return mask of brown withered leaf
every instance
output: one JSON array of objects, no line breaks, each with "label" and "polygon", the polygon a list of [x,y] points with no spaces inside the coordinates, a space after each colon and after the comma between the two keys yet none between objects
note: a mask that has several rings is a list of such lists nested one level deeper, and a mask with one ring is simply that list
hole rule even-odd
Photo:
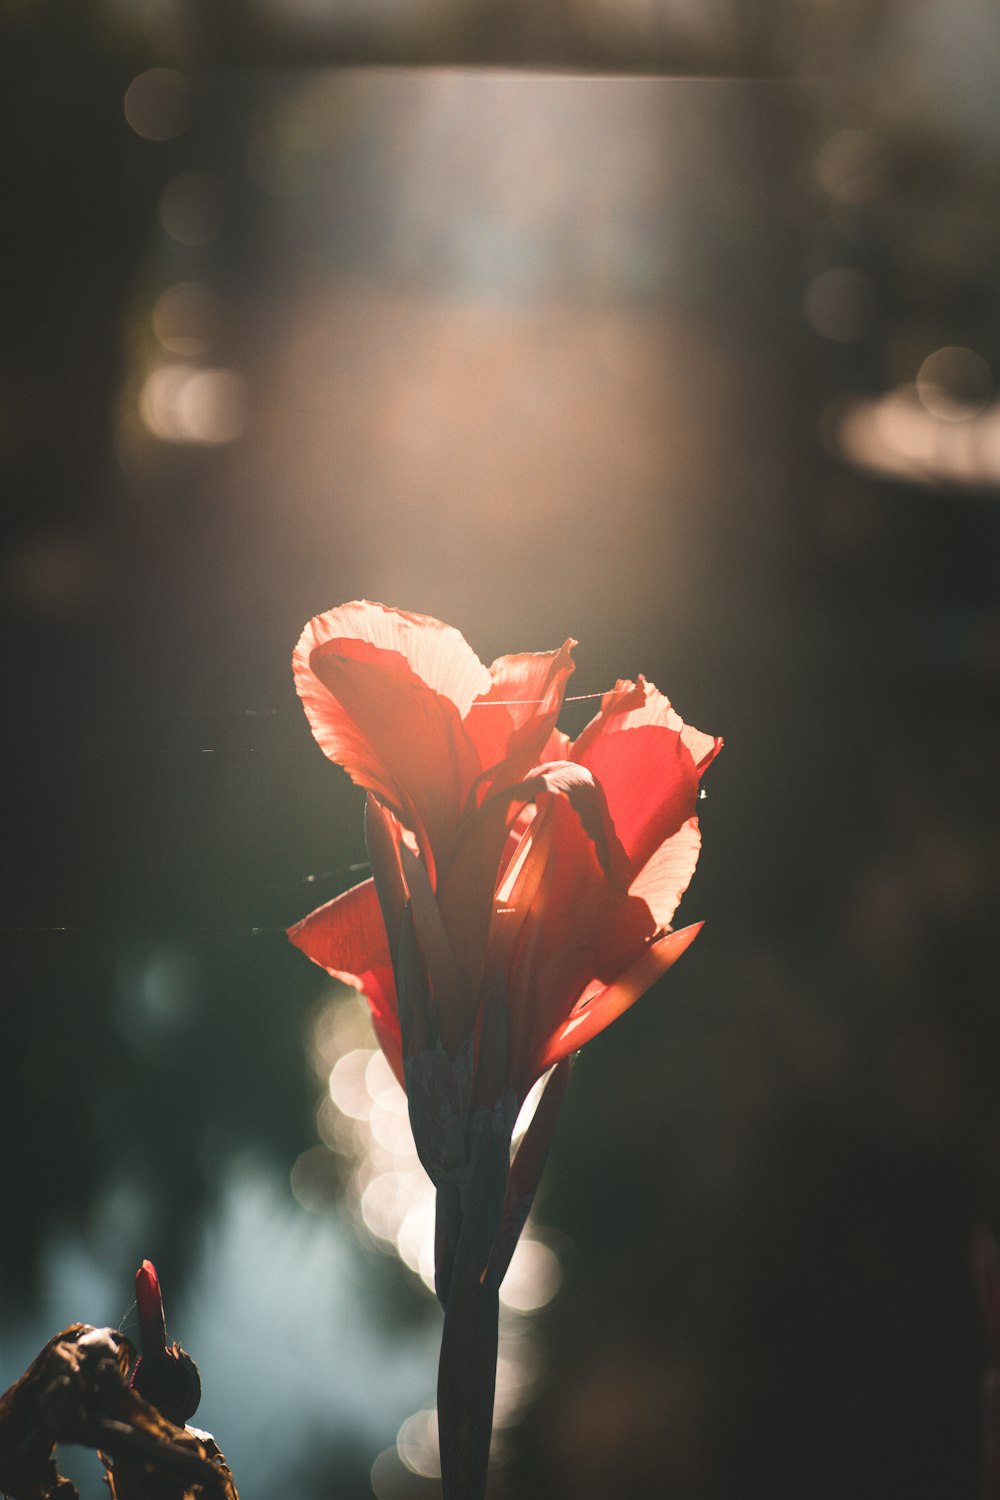
[{"label": "brown withered leaf", "polygon": [[193,1428],[176,1428],[140,1398],[135,1400],[153,1414],[160,1426],[173,1436],[158,1435],[151,1429],[129,1428],[129,1438],[112,1451],[109,1441],[102,1444],[101,1456],[105,1464],[112,1500],[203,1500],[240,1500],[224,1457],[211,1435]]},{"label": "brown withered leaf", "polygon": [[0,1399],[0,1492],[14,1500],[76,1500],[75,1485],[58,1475],[52,1455],[56,1443],[73,1443],[98,1449],[108,1471],[108,1480],[114,1500],[239,1500],[224,1458],[209,1435],[175,1426],[128,1386],[127,1374],[133,1350],[119,1332],[76,1323],[51,1339],[21,1378]]}]

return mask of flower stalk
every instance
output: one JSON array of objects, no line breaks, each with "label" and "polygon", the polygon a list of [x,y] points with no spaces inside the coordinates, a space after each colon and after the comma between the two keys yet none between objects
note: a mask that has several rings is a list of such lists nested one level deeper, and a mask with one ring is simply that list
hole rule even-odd
[{"label": "flower stalk", "polygon": [[[445,1314],[437,1390],[444,1500],[480,1500],[485,1493],[495,1388],[499,1289],[537,1189],[567,1086],[571,1056],[639,998],[685,952],[700,928],[669,925],[697,862],[700,838],[695,810],[699,779],[722,743],[685,725],[662,694],[643,679],[617,682],[576,742],[555,727],[572,665],[573,640],[555,652],[502,657],[486,669],[457,632],[435,620],[359,600],[317,617],[304,630],[293,659],[296,684],[317,742],[368,793],[364,824],[373,877],[298,922],[288,935],[310,958],[367,996],[377,1038],[404,1089],[417,1153],[436,1189],[435,1284]],[[529,1089],[548,1072],[541,1101],[513,1159],[512,1132]]]}]

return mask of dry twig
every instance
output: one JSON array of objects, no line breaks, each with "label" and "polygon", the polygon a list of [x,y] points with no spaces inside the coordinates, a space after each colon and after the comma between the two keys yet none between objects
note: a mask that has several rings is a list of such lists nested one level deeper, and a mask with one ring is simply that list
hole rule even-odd
[{"label": "dry twig", "polygon": [[77,1488],[57,1472],[52,1450],[60,1443],[73,1443],[97,1449],[106,1467],[112,1500],[239,1500],[225,1459],[208,1433],[175,1425],[128,1385],[127,1375],[133,1352],[127,1339],[115,1330],[76,1323],[50,1339],[28,1370],[0,1398],[0,1492],[14,1500],[76,1500]]}]

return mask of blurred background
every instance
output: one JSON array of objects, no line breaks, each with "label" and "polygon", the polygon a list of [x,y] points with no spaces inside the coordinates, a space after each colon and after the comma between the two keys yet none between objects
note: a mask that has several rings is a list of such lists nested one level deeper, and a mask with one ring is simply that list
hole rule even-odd
[{"label": "blurred background", "polygon": [[[529,1239],[507,1283],[492,1496],[698,1500],[978,1496],[983,1333],[970,1266],[975,1227],[1000,1227],[1000,1021],[997,926],[1000,627],[1000,23],[989,0],[722,1],[514,0],[14,1],[0,19],[6,116],[0,243],[0,572],[6,745],[0,1030],[6,1136],[0,1158],[0,1388],[69,1320],[135,1327],[131,1277],[143,1256],[160,1267],[170,1329],[200,1361],[205,1393],[198,1416],[229,1456],[243,1498],[430,1500],[437,1491],[432,1416],[440,1312],[427,1290],[427,1200],[400,1106],[357,1003],[285,943],[283,927],[365,875],[360,796],[314,745],[292,689],[289,653],[307,617],[356,596],[428,612],[459,627],[482,658],[580,639],[574,694],[644,671],[695,725],[728,741],[705,786],[703,859],[680,916],[708,924],[685,961],[580,1058]],[[63,1464],[94,1497],[93,1455],[66,1453]]]}]

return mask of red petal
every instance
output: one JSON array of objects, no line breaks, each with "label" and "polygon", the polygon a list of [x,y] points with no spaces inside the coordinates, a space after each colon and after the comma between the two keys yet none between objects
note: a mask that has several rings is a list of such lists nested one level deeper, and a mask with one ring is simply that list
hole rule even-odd
[{"label": "red petal", "polygon": [[135,1276],[136,1301],[140,1328],[140,1348],[143,1356],[153,1356],[166,1350],[166,1325],[161,1293],[155,1267],[151,1261],[144,1259]]},{"label": "red petal", "polygon": [[614,688],[603,696],[601,712],[582,732],[576,743],[579,748],[605,715],[640,712],[640,721],[657,722],[668,728],[678,731],[691,754],[700,776],[723,747],[723,738],[704,733],[684,723],[666,698],[655,686],[640,675],[635,682],[620,679]]},{"label": "red petal", "polygon": [[629,856],[633,874],[637,874],[666,839],[671,837],[694,814],[699,768],[708,764],[722,743],[685,726],[666,699],[656,688],[640,679],[636,684],[621,682],[603,699],[601,712],[585,729],[573,746],[573,758],[590,768],[605,790],[615,828]]},{"label": "red petal", "polygon": [[465,716],[474,700],[491,690],[492,680],[488,671],[458,631],[431,617],[402,611],[367,601],[353,601],[314,617],[304,629],[295,653],[295,667],[308,663],[309,653],[318,646],[336,639],[352,639],[366,642],[381,652],[398,653],[421,681],[435,692],[452,701],[461,718]]},{"label": "red petal", "polygon": [[499,658],[490,668],[492,685],[488,693],[475,700],[466,718],[466,731],[477,747],[483,774],[480,786],[481,799],[487,790],[519,779],[542,758],[542,752],[553,731],[563,700],[566,683],[574,668],[571,651],[577,643],[569,638],[560,650],[546,653],[527,653]]},{"label": "red petal", "polygon": [[[612,826],[604,794],[588,769],[569,761],[539,767],[522,781],[493,794],[483,807],[467,817],[456,836],[454,856],[438,882],[438,901],[442,918],[469,982],[461,1021],[467,1033],[475,1017],[479,983],[483,972],[501,860],[509,821],[517,817],[517,807],[528,801],[555,799],[567,804],[574,837],[587,846],[581,857],[595,867],[594,877],[603,895],[610,884],[623,892],[630,875],[628,861]],[[522,918],[531,905],[532,895],[525,887],[527,873],[518,867],[516,880],[512,873],[509,884],[519,887],[511,900]],[[504,925],[508,944],[519,924],[518,915]],[[575,853],[563,858],[569,878]],[[528,868],[533,870],[538,863],[537,850]],[[604,876],[596,874],[595,856]],[[503,890],[509,887],[505,876]]]},{"label": "red petal", "polygon": [[642,899],[649,908],[658,928],[665,929],[669,926],[682,896],[688,887],[696,866],[701,846],[700,831],[697,818],[692,817],[655,852],[631,885],[630,894]]},{"label": "red petal", "polygon": [[476,750],[460,722],[474,699],[490,688],[489,674],[458,632],[431,619],[356,602],[314,618],[305,629],[292,657],[296,684],[315,737],[327,755],[345,768],[354,781],[383,801],[419,839],[433,877],[435,859],[442,857],[480,766]]},{"label": "red petal", "polygon": [[645,948],[642,954],[624,974],[589,998],[555,1033],[539,1055],[534,1065],[536,1077],[591,1040],[633,1004],[690,946],[703,924],[699,923],[669,934]]},{"label": "red petal", "polygon": [[362,992],[368,1001],[377,1038],[400,1083],[404,1084],[396,992],[385,929],[373,881],[369,880],[353,888],[318,909],[288,930],[288,939],[334,977]]},{"label": "red petal", "polygon": [[569,735],[554,728],[537,758],[538,763],[572,759],[572,742]]},{"label": "red petal", "polygon": [[630,872],[629,861],[613,823],[605,790],[589,769],[570,760],[539,766],[515,787],[509,788],[505,795],[520,802],[533,801],[546,794],[562,799],[572,807],[580,824],[590,840],[600,864],[609,880],[624,889],[629,884]]},{"label": "red petal", "polygon": [[582,993],[595,976],[609,982],[627,968],[645,949],[657,928],[646,902],[628,895],[610,882],[571,803],[554,798],[539,813],[528,835],[527,857],[514,863],[509,901],[512,911],[497,916],[496,941],[510,945],[508,972],[511,1082],[526,1089],[537,1075],[532,1061],[567,1017]]}]

